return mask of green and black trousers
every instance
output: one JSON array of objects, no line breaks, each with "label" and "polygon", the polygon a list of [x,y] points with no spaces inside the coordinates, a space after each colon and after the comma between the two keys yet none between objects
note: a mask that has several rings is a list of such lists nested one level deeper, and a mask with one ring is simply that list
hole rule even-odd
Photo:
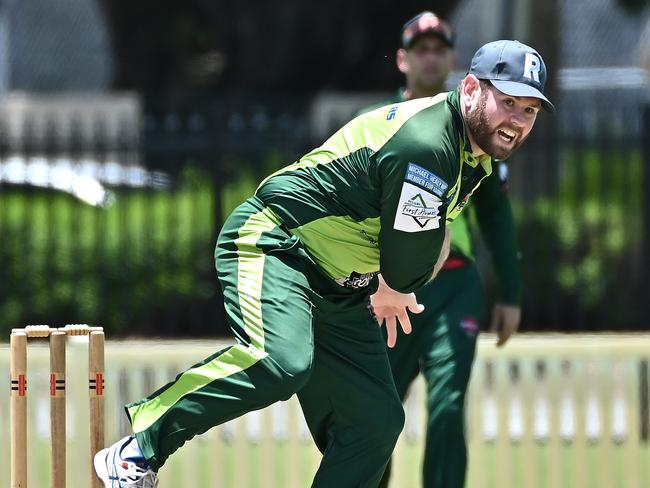
[{"label": "green and black trousers", "polygon": [[142,400],[127,405],[126,409],[139,445],[150,466],[156,470],[189,439],[229,420],[297,394],[310,430],[323,457],[312,487],[378,487],[404,422],[404,413],[392,376],[382,332],[368,307],[369,290],[344,288],[329,278],[311,259],[299,240],[288,231],[278,217],[257,198],[253,197],[235,209],[222,228],[215,251],[217,271],[222,288],[227,316],[237,344],[219,351],[178,375],[174,380]]},{"label": "green and black trousers", "polygon": [[[406,397],[409,387],[418,375],[422,374],[425,381],[427,416],[425,450],[423,459],[422,474],[424,488],[464,488],[468,460],[465,433],[465,398],[474,359],[479,328],[486,321],[486,310],[483,288],[477,267],[472,261],[466,260],[461,266],[444,268],[435,279],[416,292],[418,299],[426,308],[421,314],[411,315],[412,331],[410,335],[399,335],[395,348],[388,350],[389,357],[398,393],[402,400]],[[380,485],[388,487],[389,467]],[[401,487],[400,481],[395,479],[391,486]]]}]

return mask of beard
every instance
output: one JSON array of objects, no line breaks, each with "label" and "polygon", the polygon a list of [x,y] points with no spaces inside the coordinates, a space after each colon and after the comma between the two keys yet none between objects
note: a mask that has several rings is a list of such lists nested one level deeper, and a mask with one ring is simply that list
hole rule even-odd
[{"label": "beard", "polygon": [[[487,100],[487,94],[484,90],[475,109],[466,115],[466,123],[468,128],[471,133],[476,144],[487,154],[497,159],[505,160],[525,141],[520,130],[514,127],[503,124],[498,127],[492,127],[486,110]],[[501,129],[506,129],[516,134],[514,144],[510,145],[502,141],[497,132]]]}]

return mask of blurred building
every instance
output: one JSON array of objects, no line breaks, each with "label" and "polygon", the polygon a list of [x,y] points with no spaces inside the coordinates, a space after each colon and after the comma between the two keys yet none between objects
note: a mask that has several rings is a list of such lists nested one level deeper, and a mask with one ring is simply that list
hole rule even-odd
[{"label": "blurred building", "polygon": [[86,92],[104,91],[110,89],[112,61],[107,28],[99,3],[95,0],[71,0],[59,1],[37,0],[1,0],[0,5],[0,94],[9,91],[44,92],[59,92],[63,91]]},{"label": "blurred building", "polygon": [[[100,0],[68,0],[61,2],[42,0],[1,0],[0,5],[0,93],[13,90],[47,92],[58,91],[100,91],[110,89],[113,62],[109,30]],[[555,23],[558,36],[557,69],[561,69],[561,83],[564,88],[590,82],[631,88],[642,84],[643,80],[637,68],[640,63],[639,41],[650,16],[647,8],[639,16],[626,12],[616,0],[558,0]],[[457,44],[459,66],[466,66],[477,47],[486,42],[497,38],[510,37],[530,42],[534,24],[548,20],[533,18],[533,0],[461,0],[451,18],[459,34]],[[373,25],[359,25],[354,40],[355,49],[369,51],[359,59],[376,56],[371,40],[379,36],[386,37],[386,32],[373,32]],[[337,91],[346,90],[346,86],[337,86],[337,81],[328,76],[323,78],[324,88]],[[394,35],[387,36],[395,39],[395,50],[398,42],[398,32],[402,19],[395,19]],[[230,37],[244,35],[237,25],[230,25]],[[567,71],[567,70],[608,67],[609,71]],[[294,46],[296,59],[304,59],[303,55],[299,56],[300,46]],[[259,49],[260,45],[247,43],[249,49]],[[228,24],[221,22],[219,29],[228,29]],[[268,25],[270,29],[279,29],[278,23]],[[364,44],[359,38],[360,34],[368,38]],[[224,8],[221,18],[229,12]],[[395,51],[386,53],[390,59]]]},{"label": "blurred building", "polygon": [[[559,68],[597,67],[608,66],[626,67],[638,65],[638,47],[640,36],[650,16],[648,9],[638,15],[626,12],[616,0],[570,0],[557,2],[558,9],[558,23],[557,30],[560,36]],[[532,0],[462,0],[451,20],[458,29],[457,48],[459,55],[459,64],[462,66],[468,63],[477,47],[483,43],[504,36],[508,36],[522,40],[530,39],[530,27],[532,23],[546,21],[529,17]]]}]

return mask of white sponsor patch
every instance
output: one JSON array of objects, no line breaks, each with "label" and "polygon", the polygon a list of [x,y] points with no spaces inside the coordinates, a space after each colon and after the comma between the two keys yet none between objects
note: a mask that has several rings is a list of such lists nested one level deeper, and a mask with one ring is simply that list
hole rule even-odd
[{"label": "white sponsor patch", "polygon": [[440,228],[440,223],[439,208],[443,201],[439,197],[420,188],[406,181],[403,185],[397,210],[394,223],[394,229],[406,232],[419,232]]}]

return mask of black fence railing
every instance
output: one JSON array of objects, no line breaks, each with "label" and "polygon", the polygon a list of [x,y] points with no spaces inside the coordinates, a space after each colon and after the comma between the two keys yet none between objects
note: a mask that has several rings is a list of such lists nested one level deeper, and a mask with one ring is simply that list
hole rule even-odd
[{"label": "black fence railing", "polygon": [[[145,102],[142,121],[136,126],[126,120],[107,125],[105,114],[97,112],[95,122],[69,120],[64,131],[60,120],[46,115],[28,116],[18,138],[7,129],[11,121],[0,119],[0,185],[0,332],[24,323],[62,324],[71,321],[103,324],[112,334],[215,335],[226,332],[220,293],[214,269],[213,248],[220,225],[229,210],[249,195],[263,176],[294,159],[319,141],[309,141],[309,99],[210,99]],[[648,152],[644,147],[645,123],[641,104],[599,107],[591,104],[558,113],[552,122],[542,122],[530,140],[512,159],[511,190],[523,254],[525,330],[626,330],[646,328],[649,230]]]},{"label": "black fence railing", "polygon": [[523,258],[525,327],[537,330],[641,330],[650,326],[642,305],[647,299],[647,276],[643,268],[648,246],[646,223],[648,208],[644,203],[650,190],[646,177],[649,166],[643,144],[647,126],[641,103],[616,103],[614,97],[595,103],[588,99],[569,101],[550,119],[512,159],[512,198],[518,222]]}]

